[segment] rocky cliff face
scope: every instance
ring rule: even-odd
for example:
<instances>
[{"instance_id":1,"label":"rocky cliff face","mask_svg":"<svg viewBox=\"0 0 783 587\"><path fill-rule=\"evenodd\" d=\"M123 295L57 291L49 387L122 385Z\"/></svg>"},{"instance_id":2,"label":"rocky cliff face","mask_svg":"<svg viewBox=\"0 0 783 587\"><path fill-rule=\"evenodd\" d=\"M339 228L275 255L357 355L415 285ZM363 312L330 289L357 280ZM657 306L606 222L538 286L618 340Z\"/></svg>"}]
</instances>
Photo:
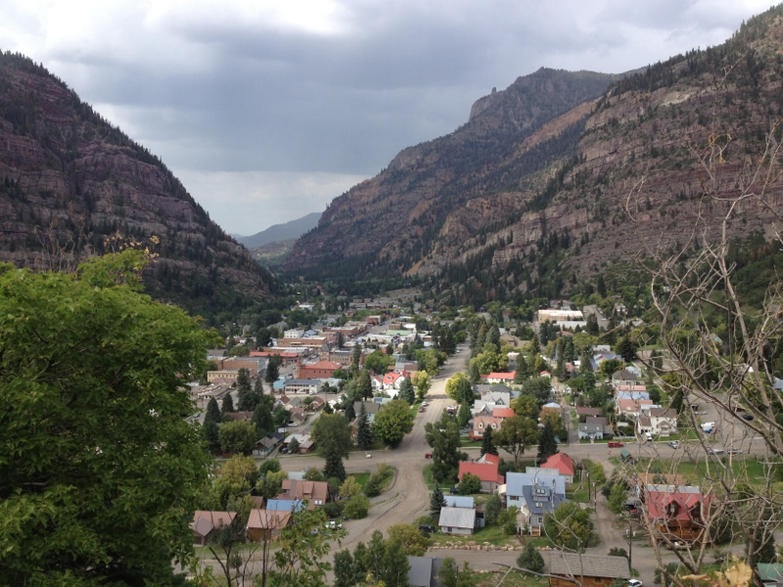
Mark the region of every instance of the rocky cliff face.
<instances>
[{"instance_id":1,"label":"rocky cliff face","mask_svg":"<svg viewBox=\"0 0 783 587\"><path fill-rule=\"evenodd\" d=\"M2 54L0 62L0 260L44 268L70 266L87 255L103 253L135 243L151 247L158 256L145 277L145 285L156 297L177 302L193 311L210 314L259 300L269 293L272 277L255 263L244 248L226 235L191 197L168 169L155 157L98 116L59 80L21 55Z\"/></svg>"},{"instance_id":2,"label":"rocky cliff face","mask_svg":"<svg viewBox=\"0 0 783 587\"><path fill-rule=\"evenodd\" d=\"M718 231L729 201L744 193L741 206L735 206L729 230L737 236L770 229L771 218L780 214L783 185L776 167L753 176L759 162L765 163L766 137L783 110L779 51L783 37L783 9L779 7L751 20L726 44L704 51L694 51L616 80L603 75L542 70L475 102L469 122L448 136L404 150L378 176L359 185L332 203L316 229L297 242L287 268L317 276L414 277L456 294L455 301L483 296L490 298L538 289L545 280L553 285L544 295L554 294L618 260L640 259L658 251L673 250Z\"/></svg>"}]
</instances>

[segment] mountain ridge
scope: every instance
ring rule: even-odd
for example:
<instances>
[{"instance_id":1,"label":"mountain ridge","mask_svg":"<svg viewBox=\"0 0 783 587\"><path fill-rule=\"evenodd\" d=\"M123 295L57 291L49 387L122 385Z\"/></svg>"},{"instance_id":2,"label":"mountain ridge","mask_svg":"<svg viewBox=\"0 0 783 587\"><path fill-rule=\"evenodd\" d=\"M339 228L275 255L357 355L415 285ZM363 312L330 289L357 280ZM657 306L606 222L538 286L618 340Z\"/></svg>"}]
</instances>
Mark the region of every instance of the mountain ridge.
<instances>
[{"instance_id":1,"label":"mountain ridge","mask_svg":"<svg viewBox=\"0 0 783 587\"><path fill-rule=\"evenodd\" d=\"M468 122L448 135L402 150L380 174L354 187L329 205L318 226L296 243L284 268L316 279L415 280L458 303L533 294L552 297L575 287L612 262L632 260L685 245L697 233L713 232L725 213L724 203L736 194L751 161L765 150L764 137L781 114L778 49L783 38L783 8L778 6L743 24L731 39L716 47L686 53L618 77L542 69L474 102ZM736 235L768 229L764 209L780 210L781 176L773 173L766 198L746 199L729 228Z\"/></svg>"},{"instance_id":2,"label":"mountain ridge","mask_svg":"<svg viewBox=\"0 0 783 587\"><path fill-rule=\"evenodd\" d=\"M157 298L178 303L187 309L204 315L247 307L268 297L277 284L272 274L255 263L249 253L213 222L162 162L97 114L60 80L25 56L8 52L0 54L0 215L3 219L0 234L0 260L41 268L73 267L80 259L129 246L149 247L156 257L144 273L145 289Z\"/></svg>"}]
</instances>

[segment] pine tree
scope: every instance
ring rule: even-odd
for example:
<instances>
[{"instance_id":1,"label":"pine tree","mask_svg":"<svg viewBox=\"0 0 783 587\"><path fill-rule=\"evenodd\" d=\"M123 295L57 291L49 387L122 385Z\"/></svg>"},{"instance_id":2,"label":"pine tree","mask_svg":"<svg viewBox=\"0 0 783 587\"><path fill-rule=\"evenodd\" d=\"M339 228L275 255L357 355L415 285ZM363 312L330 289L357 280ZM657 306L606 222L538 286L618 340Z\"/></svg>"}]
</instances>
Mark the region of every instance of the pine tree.
<instances>
[{"instance_id":1,"label":"pine tree","mask_svg":"<svg viewBox=\"0 0 783 587\"><path fill-rule=\"evenodd\" d=\"M441 508L445 506L446 502L443 494L439 486L436 486L431 495L430 504L430 515L432 519L437 521L439 519L440 515Z\"/></svg>"},{"instance_id":2,"label":"pine tree","mask_svg":"<svg viewBox=\"0 0 783 587\"><path fill-rule=\"evenodd\" d=\"M558 451L557 443L555 439L554 431L549 421L546 421L540 435L539 444L539 448L536 461L539 464L543 463L551 456L557 453Z\"/></svg>"},{"instance_id":3,"label":"pine tree","mask_svg":"<svg viewBox=\"0 0 783 587\"><path fill-rule=\"evenodd\" d=\"M368 450L372 447L374 439L365 409L364 404L362 403L359 415L357 421L357 444L361 450Z\"/></svg>"},{"instance_id":4,"label":"pine tree","mask_svg":"<svg viewBox=\"0 0 783 587\"><path fill-rule=\"evenodd\" d=\"M481 450L481 455L487 454L498 455L498 451L492 440L492 429L488 426L485 430L483 434Z\"/></svg>"},{"instance_id":5,"label":"pine tree","mask_svg":"<svg viewBox=\"0 0 783 587\"><path fill-rule=\"evenodd\" d=\"M218 426L222 419L221 412L216 399L213 396L208 403L203 425L204 433L208 449L212 452L217 452L220 447Z\"/></svg>"},{"instance_id":6,"label":"pine tree","mask_svg":"<svg viewBox=\"0 0 783 587\"><path fill-rule=\"evenodd\" d=\"M236 411L234 408L232 395L229 391L225 396L222 401L221 410L223 417L228 413Z\"/></svg>"}]
</instances>

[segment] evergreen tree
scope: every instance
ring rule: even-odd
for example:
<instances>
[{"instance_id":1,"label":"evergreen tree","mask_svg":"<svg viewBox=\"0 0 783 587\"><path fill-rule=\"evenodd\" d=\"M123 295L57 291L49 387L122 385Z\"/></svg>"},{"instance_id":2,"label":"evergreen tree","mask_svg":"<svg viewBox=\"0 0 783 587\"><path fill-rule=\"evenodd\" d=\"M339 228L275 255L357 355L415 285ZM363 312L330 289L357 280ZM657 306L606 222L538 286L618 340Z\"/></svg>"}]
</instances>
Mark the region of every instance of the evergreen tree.
<instances>
[{"instance_id":1,"label":"evergreen tree","mask_svg":"<svg viewBox=\"0 0 783 587\"><path fill-rule=\"evenodd\" d=\"M557 453L558 451L557 443L555 439L555 434L550 422L546 421L540 435L539 442L539 447L536 462L540 464L546 461L551 456Z\"/></svg>"},{"instance_id":2,"label":"evergreen tree","mask_svg":"<svg viewBox=\"0 0 783 587\"><path fill-rule=\"evenodd\" d=\"M470 405L465 402L460 404L458 412L456 418L457 418L457 422L460 427L463 427L467 425L469 421L471 416Z\"/></svg>"},{"instance_id":3,"label":"evergreen tree","mask_svg":"<svg viewBox=\"0 0 783 587\"><path fill-rule=\"evenodd\" d=\"M282 363L281 356L275 355L268 359L264 378L267 383L271 385L278 379L279 375L279 370Z\"/></svg>"},{"instance_id":4,"label":"evergreen tree","mask_svg":"<svg viewBox=\"0 0 783 587\"><path fill-rule=\"evenodd\" d=\"M430 504L430 516L436 523L440 516L441 509L446 503L444 496L439 486L436 486L431 495Z\"/></svg>"},{"instance_id":5,"label":"evergreen tree","mask_svg":"<svg viewBox=\"0 0 783 587\"><path fill-rule=\"evenodd\" d=\"M408 402L409 406L413 404L415 400L415 390L412 382L409 377L405 377L401 385L399 394L401 399L403 399Z\"/></svg>"},{"instance_id":6,"label":"evergreen tree","mask_svg":"<svg viewBox=\"0 0 783 587\"><path fill-rule=\"evenodd\" d=\"M220 447L218 426L222 419L222 415L216 399L213 396L208 403L205 415L203 427L208 449L211 452L217 452Z\"/></svg>"},{"instance_id":7,"label":"evergreen tree","mask_svg":"<svg viewBox=\"0 0 783 587\"><path fill-rule=\"evenodd\" d=\"M232 394L229 392L224 396L221 407L221 411L223 416L224 416L228 413L236 411L234 408Z\"/></svg>"},{"instance_id":8,"label":"evergreen tree","mask_svg":"<svg viewBox=\"0 0 783 587\"><path fill-rule=\"evenodd\" d=\"M274 411L274 399L266 394L262 394L259 399L251 417L251 421L255 426L257 433L260 438L273 434L275 430Z\"/></svg>"},{"instance_id":9,"label":"evergreen tree","mask_svg":"<svg viewBox=\"0 0 783 587\"><path fill-rule=\"evenodd\" d=\"M371 427L365 409L364 404L362 403L359 416L357 420L357 445L362 450L368 450L372 447L374 439Z\"/></svg>"},{"instance_id":10,"label":"evergreen tree","mask_svg":"<svg viewBox=\"0 0 783 587\"><path fill-rule=\"evenodd\" d=\"M492 440L492 431L491 427L487 426L484 431L482 439L481 455L487 454L498 455L498 451Z\"/></svg>"}]
</instances>

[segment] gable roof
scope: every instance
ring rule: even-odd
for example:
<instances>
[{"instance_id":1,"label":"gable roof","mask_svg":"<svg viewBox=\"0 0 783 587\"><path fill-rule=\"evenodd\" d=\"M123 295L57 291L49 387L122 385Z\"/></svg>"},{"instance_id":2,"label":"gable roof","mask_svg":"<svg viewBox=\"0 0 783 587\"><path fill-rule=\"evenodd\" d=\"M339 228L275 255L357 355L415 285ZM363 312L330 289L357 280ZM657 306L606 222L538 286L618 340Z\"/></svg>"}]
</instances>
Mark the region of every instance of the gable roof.
<instances>
[{"instance_id":1,"label":"gable roof","mask_svg":"<svg viewBox=\"0 0 783 587\"><path fill-rule=\"evenodd\" d=\"M328 495L328 482L319 481L300 480L287 478L282 480L282 488L281 492L277 497L282 499L308 501L310 506L317 505L322 505L326 502Z\"/></svg>"},{"instance_id":2,"label":"gable roof","mask_svg":"<svg viewBox=\"0 0 783 587\"><path fill-rule=\"evenodd\" d=\"M206 536L215 529L230 525L236 516L236 512L203 510L198 510L194 512L193 519L190 525L192 530L200 536Z\"/></svg>"},{"instance_id":3,"label":"gable roof","mask_svg":"<svg viewBox=\"0 0 783 587\"><path fill-rule=\"evenodd\" d=\"M541 550L540 553L545 562L548 572L555 575L569 577L596 577L620 579L629 577L627 561L625 557L617 556L604 556L572 553L559 550Z\"/></svg>"},{"instance_id":4,"label":"gable roof","mask_svg":"<svg viewBox=\"0 0 783 587\"><path fill-rule=\"evenodd\" d=\"M497 406L492 408L491 416L497 418L504 418L502 419L510 418L516 415L516 413L513 408L507 407Z\"/></svg>"},{"instance_id":5,"label":"gable roof","mask_svg":"<svg viewBox=\"0 0 783 587\"><path fill-rule=\"evenodd\" d=\"M570 456L561 452L555 454L550 456L544 463L540 465L541 468L550 469L556 469L561 475L572 476L574 475L574 463Z\"/></svg>"},{"instance_id":6,"label":"gable roof","mask_svg":"<svg viewBox=\"0 0 783 587\"><path fill-rule=\"evenodd\" d=\"M476 513L474 509L445 506L441 508L438 525L441 527L448 527L459 528L474 529Z\"/></svg>"},{"instance_id":7,"label":"gable roof","mask_svg":"<svg viewBox=\"0 0 783 587\"><path fill-rule=\"evenodd\" d=\"M449 507L457 507L473 509L475 506L474 496L448 495L444 496L445 505Z\"/></svg>"},{"instance_id":8,"label":"gable roof","mask_svg":"<svg viewBox=\"0 0 783 587\"><path fill-rule=\"evenodd\" d=\"M462 479L464 475L469 473L475 475L483 482L488 482L503 483L503 477L498 474L498 462L480 462L460 461L458 472L458 479Z\"/></svg>"},{"instance_id":9,"label":"gable roof","mask_svg":"<svg viewBox=\"0 0 783 587\"><path fill-rule=\"evenodd\" d=\"M556 492L565 495L565 477L559 474L556 469L548 469L532 468L528 467L529 471L523 472L508 472L506 475L506 490L507 496L522 496L524 486L539 484L539 485L546 484L554 486Z\"/></svg>"},{"instance_id":10,"label":"gable roof","mask_svg":"<svg viewBox=\"0 0 783 587\"><path fill-rule=\"evenodd\" d=\"M264 509L251 509L248 517L247 526L248 529L280 529L286 527L290 521L291 515L291 511L284 511Z\"/></svg>"},{"instance_id":11,"label":"gable roof","mask_svg":"<svg viewBox=\"0 0 783 587\"><path fill-rule=\"evenodd\" d=\"M709 496L703 496L699 488L695 486L683 485L655 484L647 484L645 488L644 500L647 507L647 515L649 520L661 520L685 522L701 518L703 509L709 505Z\"/></svg>"}]
</instances>

